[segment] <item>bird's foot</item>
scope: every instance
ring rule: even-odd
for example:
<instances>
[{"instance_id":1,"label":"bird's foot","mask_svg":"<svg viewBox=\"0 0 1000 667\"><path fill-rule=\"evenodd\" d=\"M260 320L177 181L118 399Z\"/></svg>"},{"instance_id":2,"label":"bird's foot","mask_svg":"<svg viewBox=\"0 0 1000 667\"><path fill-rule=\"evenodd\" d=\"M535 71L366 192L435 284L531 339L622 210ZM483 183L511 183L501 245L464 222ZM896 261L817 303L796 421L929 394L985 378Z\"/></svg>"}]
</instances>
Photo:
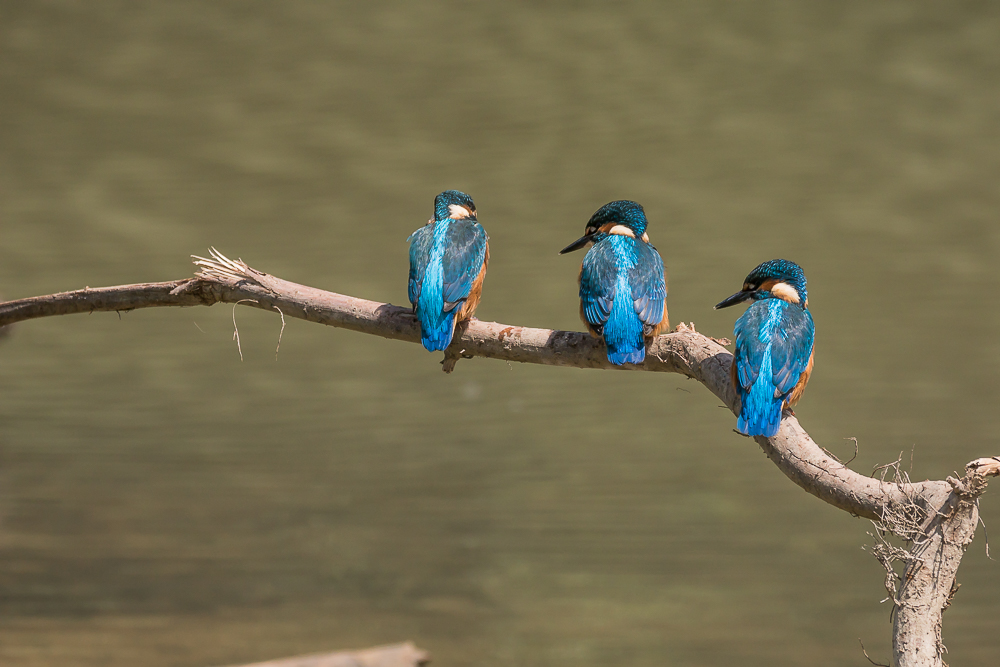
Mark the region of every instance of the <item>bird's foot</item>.
<instances>
[{"instance_id":1,"label":"bird's foot","mask_svg":"<svg viewBox=\"0 0 1000 667\"><path fill-rule=\"evenodd\" d=\"M474 355L467 353L465 349L459 347L451 346L445 351L445 355L441 362L443 372L447 374L453 372L458 360L463 359L473 359Z\"/></svg>"}]
</instances>

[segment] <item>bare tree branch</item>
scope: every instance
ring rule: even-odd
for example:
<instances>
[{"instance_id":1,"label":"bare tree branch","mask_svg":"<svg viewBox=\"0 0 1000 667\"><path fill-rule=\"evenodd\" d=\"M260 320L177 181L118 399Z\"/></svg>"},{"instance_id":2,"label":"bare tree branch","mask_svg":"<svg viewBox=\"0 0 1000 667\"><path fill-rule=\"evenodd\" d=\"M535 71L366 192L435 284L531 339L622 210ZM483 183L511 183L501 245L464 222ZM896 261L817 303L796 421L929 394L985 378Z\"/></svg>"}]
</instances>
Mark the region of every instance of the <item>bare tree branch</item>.
<instances>
[{"instance_id":1,"label":"bare tree branch","mask_svg":"<svg viewBox=\"0 0 1000 667\"><path fill-rule=\"evenodd\" d=\"M45 316L102 311L122 311L150 307L212 305L218 303L238 303L321 324L419 344L419 328L411 309L337 294L286 281L217 255L213 259L196 258L200 271L195 279L81 290L0 303L0 326ZM524 363L617 370L637 370L679 373L702 383L733 411L737 400L728 378L732 355L717 342L682 324L675 333L657 337L650 345L643 365L616 366L608 362L602 343L585 333L539 329L473 320L458 333L445 355L446 371L460 357L484 357ZM817 446L793 415L786 414L777 437L755 439L771 460L795 483L828 503L853 514L879 521L886 503L910 503L913 495L902 492L899 486L860 475L834 459ZM916 495L939 507L952 489L944 480L914 484Z\"/></svg>"},{"instance_id":2,"label":"bare tree branch","mask_svg":"<svg viewBox=\"0 0 1000 667\"><path fill-rule=\"evenodd\" d=\"M822 500L854 515L868 518L913 544L896 599L899 606L895 619L894 664L909 667L941 664L940 614L950 597L963 550L972 538L979 518L976 499L985 489L987 476L1000 473L1000 459L980 459L971 463L963 480L911 482L900 478L888 481L857 474L816 444L791 413L786 413L777 436L754 438L773 463L793 482ZM419 344L419 328L411 309L337 294L282 280L220 255L213 249L211 258L196 257L197 276L191 279L81 290L0 303L0 326L46 316L103 311L123 311L147 307L212 305L218 303L243 304L316 323ZM674 372L699 381L733 411L737 401L728 377L733 355L716 341L683 324L674 332L652 340L643 365L618 367L608 363L603 344L584 333L532 328L472 320L459 328L442 364L449 373L460 358L485 357L509 361L580 368Z\"/></svg>"}]
</instances>

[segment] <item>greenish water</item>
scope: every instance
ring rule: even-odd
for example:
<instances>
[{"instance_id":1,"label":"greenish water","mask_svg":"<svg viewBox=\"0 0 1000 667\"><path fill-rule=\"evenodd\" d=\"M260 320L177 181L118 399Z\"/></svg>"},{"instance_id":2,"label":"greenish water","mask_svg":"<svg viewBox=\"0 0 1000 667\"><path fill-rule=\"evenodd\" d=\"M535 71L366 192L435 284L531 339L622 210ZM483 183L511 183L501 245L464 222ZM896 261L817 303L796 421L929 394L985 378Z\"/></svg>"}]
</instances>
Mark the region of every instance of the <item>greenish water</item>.
<instances>
[{"instance_id":1,"label":"greenish water","mask_svg":"<svg viewBox=\"0 0 1000 667\"><path fill-rule=\"evenodd\" d=\"M405 302L406 236L427 219L435 193L455 187L474 195L493 253L480 318L579 331L575 281L580 257L556 256L601 204L619 197L643 202L670 273L670 315L714 336L728 335L736 312L711 310L761 260L785 256L805 266L818 333L816 371L797 415L819 443L848 458L858 437L860 472L913 452L913 478L944 477L977 456L998 454L1000 189L1000 8L980 3L495 3L288 2L0 2L0 291L10 299L82 287L182 278L209 245L286 279L376 300ZM871 527L808 496L779 474L702 387L674 376L515 366L482 360L462 362L450 377L418 346L290 321L275 360L280 321L264 312L237 310L244 361L232 340L232 308L222 307L52 318L23 324L0 347L0 665L206 666L413 639L441 665L866 665L856 640L887 662L890 627L880 567L862 548ZM962 587L944 622L951 664L994 664L1000 654L1000 566L986 559L981 534L961 566ZM981 501L987 526L1000 516L995 490Z\"/></svg>"}]
</instances>

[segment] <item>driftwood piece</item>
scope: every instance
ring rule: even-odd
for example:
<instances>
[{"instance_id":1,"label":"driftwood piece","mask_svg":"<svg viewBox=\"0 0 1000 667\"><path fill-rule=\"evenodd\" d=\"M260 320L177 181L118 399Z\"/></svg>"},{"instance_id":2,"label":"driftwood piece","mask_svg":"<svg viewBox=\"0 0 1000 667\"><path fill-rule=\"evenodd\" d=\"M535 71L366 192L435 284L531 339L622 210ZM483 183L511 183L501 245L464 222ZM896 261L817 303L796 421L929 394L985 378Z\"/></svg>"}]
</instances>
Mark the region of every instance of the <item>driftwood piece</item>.
<instances>
[{"instance_id":1,"label":"driftwood piece","mask_svg":"<svg viewBox=\"0 0 1000 667\"><path fill-rule=\"evenodd\" d=\"M238 667L415 667L429 663L429 656L427 652L419 649L410 642L378 647L362 650L315 654L254 663Z\"/></svg>"},{"instance_id":2,"label":"driftwood piece","mask_svg":"<svg viewBox=\"0 0 1000 667\"><path fill-rule=\"evenodd\" d=\"M980 459L969 464L965 478L911 483L906 477L888 480L859 475L818 446L791 413L786 413L776 437L754 439L780 471L807 492L840 509L875 522L878 528L901 537L912 549L872 549L899 587L890 593L898 611L894 617L894 664L904 667L942 667L941 612L951 602L957 569L966 545L972 540L979 519L977 498L986 490L986 477L1000 473L999 459ZM45 316L102 311L119 311L150 307L212 305L216 303L242 304L317 323L418 344L419 330L411 309L332 293L286 281L224 257L213 249L211 258L195 258L200 270L194 279L81 290L0 303L0 326ZM486 357L516 362L598 369L679 373L701 383L735 412L737 400L728 377L733 355L715 339L704 336L687 324L650 342L644 364L619 367L608 363L602 343L583 333L521 327L472 319L458 330L442 361L445 371L450 373L461 358ZM902 578L894 576L892 562L901 559L907 563Z\"/></svg>"}]
</instances>

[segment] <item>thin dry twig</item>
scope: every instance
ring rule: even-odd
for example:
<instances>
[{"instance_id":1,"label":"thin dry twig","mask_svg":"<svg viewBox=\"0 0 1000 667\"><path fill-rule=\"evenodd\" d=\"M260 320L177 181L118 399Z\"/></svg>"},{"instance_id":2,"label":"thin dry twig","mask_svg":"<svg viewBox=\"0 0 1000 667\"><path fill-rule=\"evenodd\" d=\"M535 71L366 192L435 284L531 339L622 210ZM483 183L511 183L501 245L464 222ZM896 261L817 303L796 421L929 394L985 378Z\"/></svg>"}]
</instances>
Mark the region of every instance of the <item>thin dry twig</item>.
<instances>
[{"instance_id":1,"label":"thin dry twig","mask_svg":"<svg viewBox=\"0 0 1000 667\"><path fill-rule=\"evenodd\" d=\"M854 455L848 461L844 463L845 466L848 465L856 459L858 455L859 451L859 446L857 437L850 437L845 439L854 441L855 448Z\"/></svg>"},{"instance_id":2,"label":"thin dry twig","mask_svg":"<svg viewBox=\"0 0 1000 667\"><path fill-rule=\"evenodd\" d=\"M981 513L979 516L979 521L983 528L984 534L985 547L985 551L986 557L990 560L994 560L990 554L989 541L986 523L982 518ZM979 500L977 497L976 503L978 509L979 505Z\"/></svg>"},{"instance_id":3,"label":"thin dry twig","mask_svg":"<svg viewBox=\"0 0 1000 667\"><path fill-rule=\"evenodd\" d=\"M232 319L234 326L234 331L233 338L237 343L239 353L241 362L244 360L242 353L241 344L236 317L236 308L240 303L247 302L252 302L256 303L256 300L250 299L243 299L233 304L232 315Z\"/></svg>"},{"instance_id":4,"label":"thin dry twig","mask_svg":"<svg viewBox=\"0 0 1000 667\"><path fill-rule=\"evenodd\" d=\"M889 665L881 663L876 662L868 655L866 650L860 637L859 642L861 646L864 655L869 662L873 665L880 667L890 667Z\"/></svg>"},{"instance_id":5,"label":"thin dry twig","mask_svg":"<svg viewBox=\"0 0 1000 667\"><path fill-rule=\"evenodd\" d=\"M849 437L844 439L853 441L855 445L854 455L848 461L844 462L835 454L831 451L822 446L821 449L832 458L842 465L846 467L857 458L859 449L858 445L858 441L856 437Z\"/></svg>"},{"instance_id":6,"label":"thin dry twig","mask_svg":"<svg viewBox=\"0 0 1000 667\"><path fill-rule=\"evenodd\" d=\"M276 348L275 361L277 361L280 348L281 339L286 325L284 314L278 306L274 306L275 310L277 310L281 317L281 327Z\"/></svg>"}]
</instances>

